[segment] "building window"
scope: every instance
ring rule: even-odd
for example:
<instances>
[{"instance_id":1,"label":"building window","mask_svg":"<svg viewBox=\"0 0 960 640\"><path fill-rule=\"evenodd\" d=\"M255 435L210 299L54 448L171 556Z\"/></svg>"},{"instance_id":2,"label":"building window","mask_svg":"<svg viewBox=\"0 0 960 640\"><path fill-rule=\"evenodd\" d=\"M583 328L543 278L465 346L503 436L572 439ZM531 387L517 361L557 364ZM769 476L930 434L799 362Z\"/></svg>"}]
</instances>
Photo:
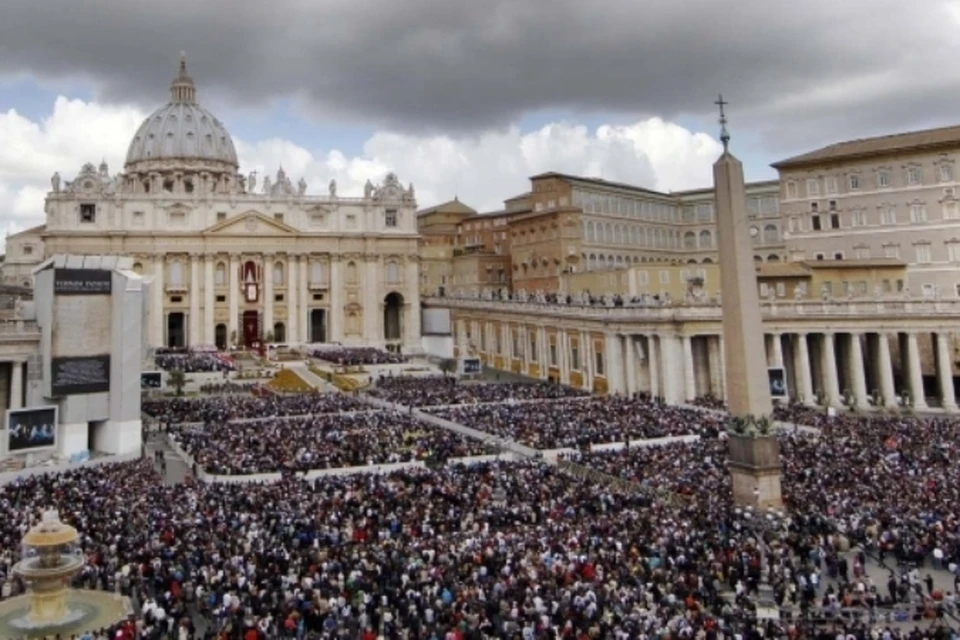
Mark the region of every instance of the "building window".
<instances>
[{"instance_id":1,"label":"building window","mask_svg":"<svg viewBox=\"0 0 960 640\"><path fill-rule=\"evenodd\" d=\"M806 182L806 191L808 197L814 197L819 195L819 183L817 179L808 179Z\"/></svg>"},{"instance_id":2,"label":"building window","mask_svg":"<svg viewBox=\"0 0 960 640\"><path fill-rule=\"evenodd\" d=\"M24 245L22 248L22 254L28 256L33 254L33 246L31 245Z\"/></svg>"},{"instance_id":3,"label":"building window","mask_svg":"<svg viewBox=\"0 0 960 640\"><path fill-rule=\"evenodd\" d=\"M173 261L168 268L168 275L171 286L179 287L183 285L183 267L179 261Z\"/></svg>"},{"instance_id":4,"label":"building window","mask_svg":"<svg viewBox=\"0 0 960 640\"><path fill-rule=\"evenodd\" d=\"M534 362L537 362L538 360L537 338L535 333L531 333L529 336L529 359Z\"/></svg>"},{"instance_id":5,"label":"building window","mask_svg":"<svg viewBox=\"0 0 960 640\"><path fill-rule=\"evenodd\" d=\"M555 342L551 342L549 346L549 362L550 366L557 366L557 346Z\"/></svg>"},{"instance_id":6,"label":"building window","mask_svg":"<svg viewBox=\"0 0 960 640\"><path fill-rule=\"evenodd\" d=\"M944 163L939 166L939 174L941 182L952 182L954 178L953 173L953 164Z\"/></svg>"},{"instance_id":7,"label":"building window","mask_svg":"<svg viewBox=\"0 0 960 640\"><path fill-rule=\"evenodd\" d=\"M604 364L603 353L598 350L595 354L595 374L601 376L605 375L604 372Z\"/></svg>"},{"instance_id":8,"label":"building window","mask_svg":"<svg viewBox=\"0 0 960 640\"><path fill-rule=\"evenodd\" d=\"M216 265L215 274L215 286L226 286L226 268L225 264L221 262Z\"/></svg>"},{"instance_id":9,"label":"building window","mask_svg":"<svg viewBox=\"0 0 960 640\"><path fill-rule=\"evenodd\" d=\"M322 284L325 280L324 265L320 262L312 262L310 270L310 284Z\"/></svg>"},{"instance_id":10,"label":"building window","mask_svg":"<svg viewBox=\"0 0 960 640\"><path fill-rule=\"evenodd\" d=\"M878 172L877 179L878 187L885 188L890 186L890 180L889 171L883 170Z\"/></svg>"},{"instance_id":11,"label":"building window","mask_svg":"<svg viewBox=\"0 0 960 640\"><path fill-rule=\"evenodd\" d=\"M284 281L284 268L282 263L278 262L273 265L272 273L273 283L275 285L282 286Z\"/></svg>"},{"instance_id":12,"label":"building window","mask_svg":"<svg viewBox=\"0 0 960 640\"><path fill-rule=\"evenodd\" d=\"M779 241L779 234L778 230L776 226L771 224L772 225L766 225L763 230L763 239L764 243L770 244L775 243Z\"/></svg>"},{"instance_id":13,"label":"building window","mask_svg":"<svg viewBox=\"0 0 960 640\"><path fill-rule=\"evenodd\" d=\"M845 259L845 256L843 252L835 252L833 255L833 259L836 260L840 261Z\"/></svg>"},{"instance_id":14,"label":"building window","mask_svg":"<svg viewBox=\"0 0 960 640\"><path fill-rule=\"evenodd\" d=\"M661 270L659 273L659 281L662 285L670 283L670 272L667 270Z\"/></svg>"},{"instance_id":15,"label":"building window","mask_svg":"<svg viewBox=\"0 0 960 640\"><path fill-rule=\"evenodd\" d=\"M275 213L273 217L276 222L283 223L284 221L284 214L282 213Z\"/></svg>"},{"instance_id":16,"label":"building window","mask_svg":"<svg viewBox=\"0 0 960 640\"><path fill-rule=\"evenodd\" d=\"M870 259L870 251L869 247L856 247L855 250L855 259Z\"/></svg>"},{"instance_id":17,"label":"building window","mask_svg":"<svg viewBox=\"0 0 960 640\"><path fill-rule=\"evenodd\" d=\"M957 201L945 201L942 206L942 215L943 219L956 219L960 218L960 208L959 210Z\"/></svg>"},{"instance_id":18,"label":"building window","mask_svg":"<svg viewBox=\"0 0 960 640\"><path fill-rule=\"evenodd\" d=\"M912 204L910 208L910 218L912 223L923 223L927 221L926 209L924 205L920 204Z\"/></svg>"},{"instance_id":19,"label":"building window","mask_svg":"<svg viewBox=\"0 0 960 640\"><path fill-rule=\"evenodd\" d=\"M915 245L915 262L918 264L927 264L931 263L931 254L930 245L926 244Z\"/></svg>"},{"instance_id":20,"label":"building window","mask_svg":"<svg viewBox=\"0 0 960 640\"><path fill-rule=\"evenodd\" d=\"M225 221L227 217L227 213L220 211L222 212L217 212L216 217L216 221L219 222Z\"/></svg>"},{"instance_id":21,"label":"building window","mask_svg":"<svg viewBox=\"0 0 960 640\"><path fill-rule=\"evenodd\" d=\"M786 294L786 286L784 282L776 282L776 295L779 297L784 297Z\"/></svg>"},{"instance_id":22,"label":"building window","mask_svg":"<svg viewBox=\"0 0 960 640\"><path fill-rule=\"evenodd\" d=\"M825 260L825 254L821 252L817 252L815 255L815 259L818 261L822 261Z\"/></svg>"},{"instance_id":23,"label":"building window","mask_svg":"<svg viewBox=\"0 0 960 640\"><path fill-rule=\"evenodd\" d=\"M859 175L853 174L848 176L848 186L850 191L856 191L860 189Z\"/></svg>"},{"instance_id":24,"label":"building window","mask_svg":"<svg viewBox=\"0 0 960 640\"><path fill-rule=\"evenodd\" d=\"M887 224L891 225L896 224L897 220L896 209L895 205L886 205L883 209L882 207L881 220L882 224Z\"/></svg>"},{"instance_id":25,"label":"building window","mask_svg":"<svg viewBox=\"0 0 960 640\"><path fill-rule=\"evenodd\" d=\"M838 191L838 184L836 176L830 176L825 179L825 187L826 193L831 194L836 194Z\"/></svg>"},{"instance_id":26,"label":"building window","mask_svg":"<svg viewBox=\"0 0 960 640\"><path fill-rule=\"evenodd\" d=\"M91 224L96 222L96 205L94 204L84 203L80 205L80 222L83 223Z\"/></svg>"},{"instance_id":27,"label":"building window","mask_svg":"<svg viewBox=\"0 0 960 640\"><path fill-rule=\"evenodd\" d=\"M275 294L274 298L275 302L283 302L284 300L284 294Z\"/></svg>"},{"instance_id":28,"label":"building window","mask_svg":"<svg viewBox=\"0 0 960 640\"><path fill-rule=\"evenodd\" d=\"M868 223L866 211L854 211L851 216L851 225L854 227L858 227L867 226Z\"/></svg>"},{"instance_id":29,"label":"building window","mask_svg":"<svg viewBox=\"0 0 960 640\"><path fill-rule=\"evenodd\" d=\"M890 245L884 245L884 258L900 259L899 245L892 244Z\"/></svg>"},{"instance_id":30,"label":"building window","mask_svg":"<svg viewBox=\"0 0 960 640\"><path fill-rule=\"evenodd\" d=\"M395 209L387 209L385 212L385 226L389 228L393 228L397 226L398 220L398 211Z\"/></svg>"},{"instance_id":31,"label":"building window","mask_svg":"<svg viewBox=\"0 0 960 640\"><path fill-rule=\"evenodd\" d=\"M346 217L346 228L351 229L356 228L356 214L348 214Z\"/></svg>"},{"instance_id":32,"label":"building window","mask_svg":"<svg viewBox=\"0 0 960 640\"><path fill-rule=\"evenodd\" d=\"M787 197L793 199L797 198L797 184L791 181L787 183Z\"/></svg>"},{"instance_id":33,"label":"building window","mask_svg":"<svg viewBox=\"0 0 960 640\"><path fill-rule=\"evenodd\" d=\"M919 167L908 167L907 172L907 181L908 185L917 185L921 183L921 171Z\"/></svg>"},{"instance_id":34,"label":"building window","mask_svg":"<svg viewBox=\"0 0 960 640\"><path fill-rule=\"evenodd\" d=\"M950 262L960 262L960 243L954 242L947 243L948 255Z\"/></svg>"},{"instance_id":35,"label":"building window","mask_svg":"<svg viewBox=\"0 0 960 640\"><path fill-rule=\"evenodd\" d=\"M143 226L145 220L144 211L134 211L132 214L132 222L134 226Z\"/></svg>"},{"instance_id":36,"label":"building window","mask_svg":"<svg viewBox=\"0 0 960 640\"><path fill-rule=\"evenodd\" d=\"M578 345L578 341L571 341L570 351L571 355L571 369L579 371L580 369L580 357Z\"/></svg>"},{"instance_id":37,"label":"building window","mask_svg":"<svg viewBox=\"0 0 960 640\"><path fill-rule=\"evenodd\" d=\"M400 282L400 273L399 266L396 260L389 260L386 264L386 282L390 284L395 284Z\"/></svg>"}]
</instances>

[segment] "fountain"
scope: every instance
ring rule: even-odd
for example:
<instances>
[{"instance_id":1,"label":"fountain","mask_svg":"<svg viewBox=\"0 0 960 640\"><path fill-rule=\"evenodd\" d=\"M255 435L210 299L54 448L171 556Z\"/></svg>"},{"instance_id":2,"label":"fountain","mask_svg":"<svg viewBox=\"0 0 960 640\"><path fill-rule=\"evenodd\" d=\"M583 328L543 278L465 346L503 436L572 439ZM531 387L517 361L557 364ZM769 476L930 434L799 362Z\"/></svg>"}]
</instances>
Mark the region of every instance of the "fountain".
<instances>
[{"instance_id":1,"label":"fountain","mask_svg":"<svg viewBox=\"0 0 960 640\"><path fill-rule=\"evenodd\" d=\"M70 581L83 569L85 562L79 543L80 537L76 529L61 522L57 511L49 510L44 513L41 522L29 530L21 542L21 559L12 569L27 587L28 593L0 602L0 638L45 638L98 630L120 621L132 613L129 600L113 593L69 588Z\"/></svg>"}]
</instances>

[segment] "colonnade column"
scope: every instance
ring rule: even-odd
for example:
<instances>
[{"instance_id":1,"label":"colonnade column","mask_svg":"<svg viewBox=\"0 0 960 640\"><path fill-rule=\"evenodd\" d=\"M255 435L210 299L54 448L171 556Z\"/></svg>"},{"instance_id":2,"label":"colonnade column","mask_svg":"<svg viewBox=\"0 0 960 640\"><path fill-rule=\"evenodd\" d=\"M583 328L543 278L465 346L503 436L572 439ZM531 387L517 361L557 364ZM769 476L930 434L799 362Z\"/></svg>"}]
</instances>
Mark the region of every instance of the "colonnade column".
<instances>
[{"instance_id":1,"label":"colonnade column","mask_svg":"<svg viewBox=\"0 0 960 640\"><path fill-rule=\"evenodd\" d=\"M852 389L854 406L860 410L869 406L864 369L863 353L861 343L861 338L860 334L852 333L850 336L850 348L848 352L848 368L852 383Z\"/></svg>"},{"instance_id":2,"label":"colonnade column","mask_svg":"<svg viewBox=\"0 0 960 640\"><path fill-rule=\"evenodd\" d=\"M821 355L821 365L824 387L823 391L826 396L826 405L835 407L840 406L840 394L836 360L835 337L833 333L827 332L822 334L822 341L823 349Z\"/></svg>"},{"instance_id":3,"label":"colonnade column","mask_svg":"<svg viewBox=\"0 0 960 640\"><path fill-rule=\"evenodd\" d=\"M629 334L623 336L623 340L625 375L625 390L628 395L632 395L638 391L637 368L636 360L635 341L634 337Z\"/></svg>"},{"instance_id":4,"label":"colonnade column","mask_svg":"<svg viewBox=\"0 0 960 640\"><path fill-rule=\"evenodd\" d=\"M650 395L655 398L662 396L662 391L660 387L660 351L658 343L658 336L655 334L648 334L647 339L647 356L649 370L650 384Z\"/></svg>"},{"instance_id":5,"label":"colonnade column","mask_svg":"<svg viewBox=\"0 0 960 640\"><path fill-rule=\"evenodd\" d=\"M228 267L229 277L228 301L229 305L228 332L228 347L239 343L241 338L238 331L239 315L239 255L232 252L229 256L229 263Z\"/></svg>"},{"instance_id":6,"label":"colonnade column","mask_svg":"<svg viewBox=\"0 0 960 640\"><path fill-rule=\"evenodd\" d=\"M697 397L695 366L692 344L692 336L685 335L681 337L682 343L682 361L684 385L684 400L691 401Z\"/></svg>"},{"instance_id":7,"label":"colonnade column","mask_svg":"<svg viewBox=\"0 0 960 640\"><path fill-rule=\"evenodd\" d=\"M334 253L330 255L329 282L328 292L329 300L328 341L333 342L343 342L343 327L344 305L341 298L343 290L341 255Z\"/></svg>"},{"instance_id":8,"label":"colonnade column","mask_svg":"<svg viewBox=\"0 0 960 640\"><path fill-rule=\"evenodd\" d=\"M9 406L10 409L18 409L23 407L24 383L24 374L23 367L24 363L20 361L13 361L11 364L11 372Z\"/></svg>"},{"instance_id":9,"label":"colonnade column","mask_svg":"<svg viewBox=\"0 0 960 640\"><path fill-rule=\"evenodd\" d=\"M897 404L892 365L892 361L889 344L890 336L884 333L879 333L877 343L877 376L879 380L883 405L888 408L896 408Z\"/></svg>"},{"instance_id":10,"label":"colonnade column","mask_svg":"<svg viewBox=\"0 0 960 640\"><path fill-rule=\"evenodd\" d=\"M404 287L404 303L407 311L403 328L403 334L405 346L418 350L422 349L421 312L419 301L418 258L417 254L410 254L401 264L406 271L403 275ZM524 346L525 355L530 345L525 341Z\"/></svg>"},{"instance_id":11,"label":"colonnade column","mask_svg":"<svg viewBox=\"0 0 960 640\"><path fill-rule=\"evenodd\" d=\"M570 371L569 340L566 330L558 332L557 337L558 361L560 373L560 379L563 384L569 384L570 379L569 375Z\"/></svg>"},{"instance_id":12,"label":"colonnade column","mask_svg":"<svg viewBox=\"0 0 960 640\"><path fill-rule=\"evenodd\" d=\"M159 254L154 259L153 308L151 315L152 322L150 343L154 347L162 347L166 346L164 341L165 329L164 324L166 316L164 307L165 295L164 271L165 267L164 254Z\"/></svg>"},{"instance_id":13,"label":"colonnade column","mask_svg":"<svg viewBox=\"0 0 960 640\"><path fill-rule=\"evenodd\" d=\"M802 399L803 403L810 404L814 402L814 394L813 390L807 333L799 333L795 335L794 346L795 377L797 389L797 393Z\"/></svg>"},{"instance_id":14,"label":"colonnade column","mask_svg":"<svg viewBox=\"0 0 960 640\"><path fill-rule=\"evenodd\" d=\"M948 410L956 410L957 408L949 346L947 333L936 333L937 359L937 369L938 379L942 401L941 404L943 409Z\"/></svg>"},{"instance_id":15,"label":"colonnade column","mask_svg":"<svg viewBox=\"0 0 960 640\"><path fill-rule=\"evenodd\" d=\"M386 338L383 331L377 331L382 319L382 309L384 297L380 295L381 289L379 285L377 265L374 255L364 255L363 260L364 307L363 311L364 327L363 337L364 341L382 344Z\"/></svg>"},{"instance_id":16,"label":"colonnade column","mask_svg":"<svg viewBox=\"0 0 960 640\"><path fill-rule=\"evenodd\" d=\"M539 326L536 330L537 334L538 348L538 361L540 364L540 379L547 380L549 373L549 367L551 364L548 344L545 327Z\"/></svg>"},{"instance_id":17,"label":"colonnade column","mask_svg":"<svg viewBox=\"0 0 960 640\"><path fill-rule=\"evenodd\" d=\"M927 407L923 384L921 363L916 333L908 332L906 341L907 347L907 364L910 393L913 407L919 409L926 409Z\"/></svg>"},{"instance_id":18,"label":"colonnade column","mask_svg":"<svg viewBox=\"0 0 960 640\"><path fill-rule=\"evenodd\" d=\"M200 255L196 253L190 253L190 278L191 286L189 294L190 306L188 345L192 346L196 346L202 343L200 308L200 299L201 295L200 282Z\"/></svg>"},{"instance_id":19,"label":"colonnade column","mask_svg":"<svg viewBox=\"0 0 960 640\"><path fill-rule=\"evenodd\" d=\"M723 398L723 371L721 359L720 337L712 335L707 337L707 357L708 361L710 393L718 398Z\"/></svg>"},{"instance_id":20,"label":"colonnade column","mask_svg":"<svg viewBox=\"0 0 960 640\"><path fill-rule=\"evenodd\" d=\"M309 259L308 255L302 255L299 264L299 273L298 278L299 290L298 297L300 304L300 316L298 319L298 324L300 328L300 342L307 343L311 341L310 330L309 306L308 275L308 265Z\"/></svg>"},{"instance_id":21,"label":"colonnade column","mask_svg":"<svg viewBox=\"0 0 960 640\"><path fill-rule=\"evenodd\" d=\"M770 334L772 348L771 353L772 359L771 366L776 367L784 367L784 357L782 345L782 335L778 333Z\"/></svg>"},{"instance_id":22,"label":"colonnade column","mask_svg":"<svg viewBox=\"0 0 960 640\"><path fill-rule=\"evenodd\" d=\"M297 276L298 272L297 265L298 255L293 253L287 253L287 270L288 272L286 296L287 294L287 307L286 340L292 342L298 342L299 332L299 323L297 322L298 314L297 309L298 305L297 300Z\"/></svg>"},{"instance_id":23,"label":"colonnade column","mask_svg":"<svg viewBox=\"0 0 960 640\"><path fill-rule=\"evenodd\" d=\"M215 307L214 278L215 258L214 254L209 253L204 255L204 265L205 269L204 278L204 341L206 345L215 345Z\"/></svg>"},{"instance_id":24,"label":"colonnade column","mask_svg":"<svg viewBox=\"0 0 960 640\"><path fill-rule=\"evenodd\" d=\"M606 371L608 386L608 393L615 393L622 394L627 392L627 386L625 381L625 377L623 347L623 338L618 334L612 333L607 335L605 343L606 359Z\"/></svg>"},{"instance_id":25,"label":"colonnade column","mask_svg":"<svg viewBox=\"0 0 960 640\"><path fill-rule=\"evenodd\" d=\"M263 256L264 265L262 270L264 282L263 293L263 325L261 333L265 340L268 334L273 334L274 330L274 265L275 255L268 253ZM276 341L276 335L272 336Z\"/></svg>"}]
</instances>

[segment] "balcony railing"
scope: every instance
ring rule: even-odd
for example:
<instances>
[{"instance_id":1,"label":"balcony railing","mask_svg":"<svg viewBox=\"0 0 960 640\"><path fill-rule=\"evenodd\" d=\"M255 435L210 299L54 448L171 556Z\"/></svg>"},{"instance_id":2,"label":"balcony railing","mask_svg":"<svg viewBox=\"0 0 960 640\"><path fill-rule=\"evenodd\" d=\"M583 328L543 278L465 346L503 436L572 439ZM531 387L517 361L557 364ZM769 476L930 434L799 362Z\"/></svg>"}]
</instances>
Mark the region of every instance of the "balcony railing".
<instances>
[{"instance_id":1,"label":"balcony railing","mask_svg":"<svg viewBox=\"0 0 960 640\"><path fill-rule=\"evenodd\" d=\"M40 339L40 329L35 320L2 320L0 323L0 341L10 342L23 341L34 341Z\"/></svg>"}]
</instances>

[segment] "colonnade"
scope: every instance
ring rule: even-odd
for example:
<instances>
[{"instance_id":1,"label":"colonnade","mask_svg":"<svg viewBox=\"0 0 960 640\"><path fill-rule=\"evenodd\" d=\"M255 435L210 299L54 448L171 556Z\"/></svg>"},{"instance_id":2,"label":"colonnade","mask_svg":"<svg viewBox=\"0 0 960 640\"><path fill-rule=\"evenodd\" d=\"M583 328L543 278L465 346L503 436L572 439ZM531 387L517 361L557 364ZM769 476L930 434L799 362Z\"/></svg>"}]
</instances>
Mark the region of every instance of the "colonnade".
<instances>
[{"instance_id":1,"label":"colonnade","mask_svg":"<svg viewBox=\"0 0 960 640\"><path fill-rule=\"evenodd\" d=\"M584 388L595 389L595 380L602 377L609 393L649 393L675 405L704 395L726 398L723 338L719 333L643 333L599 332L586 329L554 331L552 327L509 324L474 320L457 320L455 334L457 346L524 362L522 368L546 380L554 371L561 383L570 384L573 379ZM782 369L784 397L825 406L879 407L894 408L904 403L916 409L939 408L949 411L957 410L950 334L909 331L822 331L769 333L765 335L767 366L772 369ZM922 363L926 361L929 374L925 376Z\"/></svg>"}]
</instances>

